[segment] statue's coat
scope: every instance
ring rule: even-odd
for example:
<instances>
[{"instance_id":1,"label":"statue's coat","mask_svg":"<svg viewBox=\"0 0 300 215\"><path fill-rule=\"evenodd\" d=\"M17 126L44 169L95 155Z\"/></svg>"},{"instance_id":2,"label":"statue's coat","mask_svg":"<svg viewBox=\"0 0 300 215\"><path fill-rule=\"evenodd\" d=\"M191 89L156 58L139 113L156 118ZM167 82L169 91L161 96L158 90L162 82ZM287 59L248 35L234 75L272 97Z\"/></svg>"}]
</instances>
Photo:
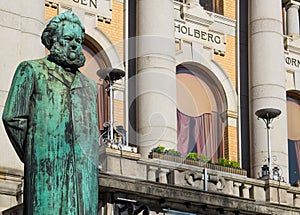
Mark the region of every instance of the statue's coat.
<instances>
[{"instance_id":1,"label":"statue's coat","mask_svg":"<svg viewBox=\"0 0 300 215\"><path fill-rule=\"evenodd\" d=\"M3 121L8 135L18 155L25 165L24 214L29 215L60 214L58 215L76 214L97 215L98 192L98 125L96 109L97 90L96 84L77 71L74 77L70 76L70 72L66 72L63 68L45 58L42 59L22 62L17 68L3 113Z\"/></svg>"}]
</instances>

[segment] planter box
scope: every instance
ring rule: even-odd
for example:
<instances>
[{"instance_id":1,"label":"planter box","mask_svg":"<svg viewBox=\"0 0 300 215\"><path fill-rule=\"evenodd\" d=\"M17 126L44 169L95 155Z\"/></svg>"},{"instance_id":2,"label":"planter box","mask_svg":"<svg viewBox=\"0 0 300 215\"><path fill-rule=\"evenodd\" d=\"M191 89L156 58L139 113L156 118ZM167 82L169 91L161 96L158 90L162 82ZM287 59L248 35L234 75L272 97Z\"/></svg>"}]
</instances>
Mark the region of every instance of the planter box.
<instances>
[{"instance_id":1,"label":"planter box","mask_svg":"<svg viewBox=\"0 0 300 215\"><path fill-rule=\"evenodd\" d=\"M175 156L164 154L153 152L149 155L149 158L154 159L156 159L154 158L164 160L180 163L184 163L185 159L181 157L177 156Z\"/></svg>"},{"instance_id":2,"label":"planter box","mask_svg":"<svg viewBox=\"0 0 300 215\"><path fill-rule=\"evenodd\" d=\"M191 160L176 156L169 155L165 154L155 153L157 152L152 152L151 154L150 152L149 158L154 159L158 159L170 161L180 163L184 163L189 165L198 166L204 168L220 171L226 172L234 174L238 174L240 175L247 176L247 171L242 169L238 169L230 167L227 167L216 164L208 163L200 161Z\"/></svg>"}]
</instances>

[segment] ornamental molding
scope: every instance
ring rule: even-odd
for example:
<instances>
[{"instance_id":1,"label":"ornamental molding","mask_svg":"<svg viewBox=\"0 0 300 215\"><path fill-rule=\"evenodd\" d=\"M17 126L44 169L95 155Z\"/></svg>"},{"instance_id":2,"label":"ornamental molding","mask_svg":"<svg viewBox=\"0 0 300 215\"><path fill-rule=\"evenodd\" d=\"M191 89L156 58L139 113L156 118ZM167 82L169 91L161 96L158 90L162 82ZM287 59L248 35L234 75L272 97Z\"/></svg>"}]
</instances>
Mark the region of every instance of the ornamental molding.
<instances>
[{"instance_id":1,"label":"ornamental molding","mask_svg":"<svg viewBox=\"0 0 300 215\"><path fill-rule=\"evenodd\" d=\"M299 54L300 56L300 36L298 35L293 35L289 36L285 36L284 40L285 44L285 47L286 51L292 52L296 54Z\"/></svg>"},{"instance_id":2,"label":"ornamental molding","mask_svg":"<svg viewBox=\"0 0 300 215\"><path fill-rule=\"evenodd\" d=\"M235 36L236 30L236 20L231 19L222 15L207 11L199 4L187 4L183 3L175 2L174 10L175 10L174 28L175 34L175 39L178 41L196 42L204 46L202 47L212 49L214 53L219 55L224 56L226 52L226 41L227 35Z\"/></svg>"},{"instance_id":3,"label":"ornamental molding","mask_svg":"<svg viewBox=\"0 0 300 215\"><path fill-rule=\"evenodd\" d=\"M214 21L213 16L209 15L203 8L203 7L198 4L199 5L181 5L180 8L180 15L181 19L185 20L185 21L193 23L207 27L211 26Z\"/></svg>"},{"instance_id":4,"label":"ornamental molding","mask_svg":"<svg viewBox=\"0 0 300 215\"><path fill-rule=\"evenodd\" d=\"M284 52L285 58L285 66L288 71L300 71L300 36L298 35L292 35L290 36L286 36L284 37L285 53Z\"/></svg>"}]
</instances>

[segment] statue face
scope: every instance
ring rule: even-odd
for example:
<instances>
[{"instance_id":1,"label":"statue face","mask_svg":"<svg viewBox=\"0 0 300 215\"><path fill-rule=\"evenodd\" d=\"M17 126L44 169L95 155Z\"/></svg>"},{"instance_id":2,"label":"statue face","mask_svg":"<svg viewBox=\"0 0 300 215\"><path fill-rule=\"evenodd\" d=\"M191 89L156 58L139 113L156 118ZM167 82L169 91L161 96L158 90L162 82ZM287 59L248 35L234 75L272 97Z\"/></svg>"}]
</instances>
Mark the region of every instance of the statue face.
<instances>
[{"instance_id":1,"label":"statue face","mask_svg":"<svg viewBox=\"0 0 300 215\"><path fill-rule=\"evenodd\" d=\"M73 61L77 59L82 50L82 38L81 40L82 31L79 25L72 23L66 22L66 24L62 26L61 33L61 34L58 38L58 42L60 43L61 47L65 53L67 57L70 61Z\"/></svg>"},{"instance_id":2,"label":"statue face","mask_svg":"<svg viewBox=\"0 0 300 215\"><path fill-rule=\"evenodd\" d=\"M82 30L78 24L69 22L70 21L63 21L57 30L56 40L53 44L50 50L50 56L53 61L62 66L66 68L76 69L83 66L85 61L85 57L82 52Z\"/></svg>"}]
</instances>

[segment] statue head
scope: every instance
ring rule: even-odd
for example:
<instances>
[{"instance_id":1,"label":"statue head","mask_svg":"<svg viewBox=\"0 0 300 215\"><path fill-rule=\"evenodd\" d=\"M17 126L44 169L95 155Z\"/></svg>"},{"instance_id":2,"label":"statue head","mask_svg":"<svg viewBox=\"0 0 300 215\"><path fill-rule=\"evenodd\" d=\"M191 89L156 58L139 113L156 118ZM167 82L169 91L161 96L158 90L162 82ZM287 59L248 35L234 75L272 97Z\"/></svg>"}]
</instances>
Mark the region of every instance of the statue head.
<instances>
[{"instance_id":1,"label":"statue head","mask_svg":"<svg viewBox=\"0 0 300 215\"><path fill-rule=\"evenodd\" d=\"M76 15L69 10L54 17L48 24L44 30L42 34L42 42L45 46L50 52L50 59L56 63L62 66L67 68L76 69L83 66L85 62L85 57L82 51L82 43L84 39L85 28L84 27Z\"/></svg>"}]
</instances>

